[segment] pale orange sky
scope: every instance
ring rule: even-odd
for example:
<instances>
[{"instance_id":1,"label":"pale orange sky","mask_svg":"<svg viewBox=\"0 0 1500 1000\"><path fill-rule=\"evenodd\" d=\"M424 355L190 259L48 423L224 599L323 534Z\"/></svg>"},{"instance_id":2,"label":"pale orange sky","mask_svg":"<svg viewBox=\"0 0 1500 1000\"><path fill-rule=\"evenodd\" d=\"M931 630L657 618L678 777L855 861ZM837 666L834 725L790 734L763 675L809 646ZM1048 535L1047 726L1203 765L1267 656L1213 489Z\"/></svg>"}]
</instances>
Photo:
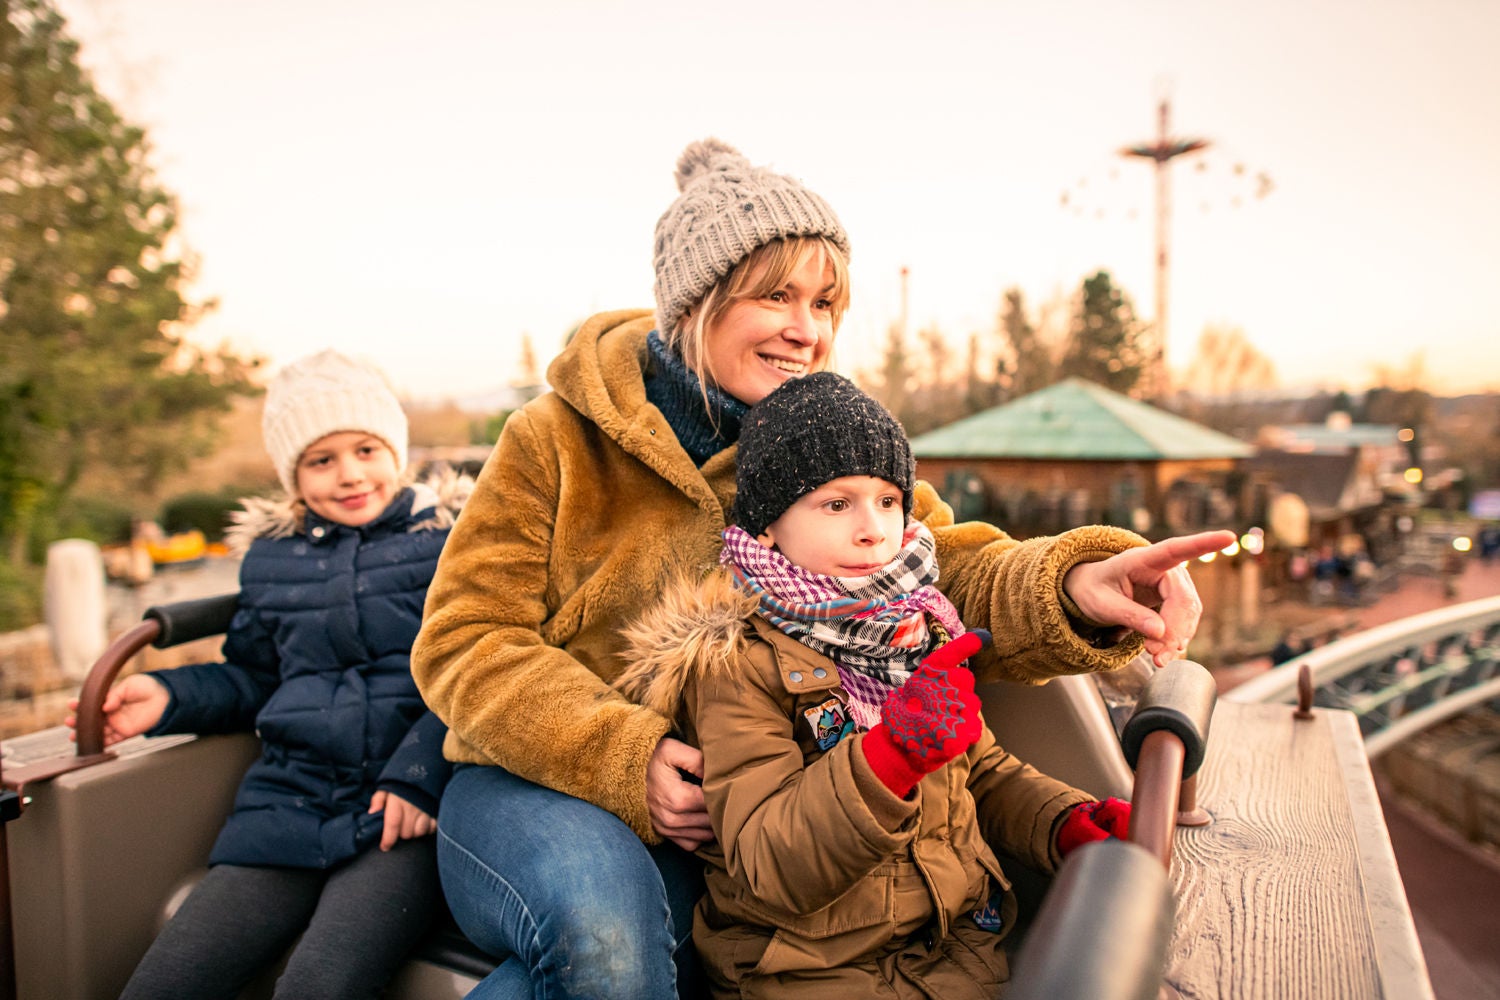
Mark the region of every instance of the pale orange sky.
<instances>
[{"instance_id":1,"label":"pale orange sky","mask_svg":"<svg viewBox=\"0 0 1500 1000\"><path fill-rule=\"evenodd\" d=\"M838 345L842 370L874 368L886 328L899 313L899 268L910 267L910 327L939 325L961 359L969 332L990 330L1003 289L1019 284L1033 306L1070 291L1093 269L1108 268L1147 318L1154 312L1152 170L1114 151L1154 135L1157 96L1171 92L1174 133L1212 140L1203 168L1175 167L1169 363L1185 365L1206 322L1237 326L1276 363L1283 384L1364 388L1377 365L1404 369L1419 350L1433 390L1500 389L1500 314L1493 291L1500 262L1500 59L1500 5L1484 0L1235 3L801 2L612 4L601 0L530 3L285 0L233 5L189 0L60 0L103 90L153 135L159 172L183 202L183 237L202 258L200 289L222 305L194 336L230 340L279 364L326 345L377 359L412 396L469 395L513 380L523 332L547 360L567 329L594 310L651 305L650 236L675 191L671 168L685 143L712 133L811 185L836 207L852 237L855 300ZM1275 189L1257 200L1252 177L1264 171Z\"/></svg>"}]
</instances>

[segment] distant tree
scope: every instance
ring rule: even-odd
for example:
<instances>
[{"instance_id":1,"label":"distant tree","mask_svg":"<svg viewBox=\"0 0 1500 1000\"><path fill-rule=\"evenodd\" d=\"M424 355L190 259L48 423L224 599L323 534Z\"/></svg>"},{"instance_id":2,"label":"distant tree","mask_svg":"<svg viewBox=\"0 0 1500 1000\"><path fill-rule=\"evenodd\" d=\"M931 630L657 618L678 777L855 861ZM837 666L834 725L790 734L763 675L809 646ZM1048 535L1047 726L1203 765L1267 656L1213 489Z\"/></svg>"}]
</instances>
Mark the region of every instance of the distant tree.
<instances>
[{"instance_id":1,"label":"distant tree","mask_svg":"<svg viewBox=\"0 0 1500 1000\"><path fill-rule=\"evenodd\" d=\"M1060 367L1063 376L1088 379L1120 393L1129 393L1141 382L1147 362L1142 342L1142 325L1137 321L1132 304L1123 291L1115 287L1108 272L1102 270L1083 281L1076 299L1066 347Z\"/></svg>"},{"instance_id":2,"label":"distant tree","mask_svg":"<svg viewBox=\"0 0 1500 1000\"><path fill-rule=\"evenodd\" d=\"M1463 486L1469 492L1500 487L1500 394L1486 393L1433 399L1432 417L1422 436L1409 444L1430 447L1440 458L1442 466L1454 466L1464 471Z\"/></svg>"},{"instance_id":3,"label":"distant tree","mask_svg":"<svg viewBox=\"0 0 1500 1000\"><path fill-rule=\"evenodd\" d=\"M1426 387L1428 380L1424 358L1420 352L1411 357L1401 367L1381 365L1374 367L1375 386L1366 392L1363 408L1363 417L1366 422L1381 424L1392 424L1419 430L1432 421L1433 397Z\"/></svg>"},{"instance_id":4,"label":"distant tree","mask_svg":"<svg viewBox=\"0 0 1500 1000\"><path fill-rule=\"evenodd\" d=\"M153 175L145 131L123 119L79 65L79 45L65 33L64 20L47 0L0 0L0 551L19 564L28 535L45 530L45 518L68 498L86 467L115 469L122 490L145 487L212 447L219 417L236 395L252 393L254 364L222 348L209 352L185 343L181 334L212 304L194 304L183 296L191 265L180 249L176 200Z\"/></svg>"},{"instance_id":5,"label":"distant tree","mask_svg":"<svg viewBox=\"0 0 1500 1000\"><path fill-rule=\"evenodd\" d=\"M995 405L999 402L997 381L985 377L981 360L981 342L979 333L972 333L968 340L964 374L963 403L963 416L980 412Z\"/></svg>"},{"instance_id":6,"label":"distant tree","mask_svg":"<svg viewBox=\"0 0 1500 1000\"><path fill-rule=\"evenodd\" d=\"M536 398L542 391L542 380L531 336L527 333L523 333L519 366L520 375L516 387L520 392L523 402Z\"/></svg>"},{"instance_id":7,"label":"distant tree","mask_svg":"<svg viewBox=\"0 0 1500 1000\"><path fill-rule=\"evenodd\" d=\"M901 324L893 323L888 329L885 348L878 374L878 385L871 390L871 394L885 405L898 419L902 419L911 393L913 374L910 356Z\"/></svg>"},{"instance_id":8,"label":"distant tree","mask_svg":"<svg viewBox=\"0 0 1500 1000\"><path fill-rule=\"evenodd\" d=\"M954 352L943 332L936 326L926 326L918 332L918 341L925 356L926 377L918 385L910 385L893 411L910 435L916 435L952 422L966 415L965 398L967 380L963 373L953 374Z\"/></svg>"},{"instance_id":9,"label":"distant tree","mask_svg":"<svg viewBox=\"0 0 1500 1000\"><path fill-rule=\"evenodd\" d=\"M476 432L471 437L470 444L487 444L492 445L497 443L502 430L505 423L514 411L506 409L489 416L476 428Z\"/></svg>"},{"instance_id":10,"label":"distant tree","mask_svg":"<svg viewBox=\"0 0 1500 1000\"><path fill-rule=\"evenodd\" d=\"M1180 376L1183 389L1198 396L1226 397L1249 390L1271 389L1277 385L1277 376L1274 364L1256 348L1239 328L1208 325L1200 335L1195 354Z\"/></svg>"},{"instance_id":11,"label":"distant tree","mask_svg":"<svg viewBox=\"0 0 1500 1000\"><path fill-rule=\"evenodd\" d=\"M1004 342L1008 361L1002 354L1002 360L997 366L997 376L1003 381L1006 398L1016 398L1053 384L1057 379L1057 373L1051 349L1038 328L1028 317L1023 294L1020 288L1013 287L1006 290L1003 297L999 322L1001 338Z\"/></svg>"},{"instance_id":12,"label":"distant tree","mask_svg":"<svg viewBox=\"0 0 1500 1000\"><path fill-rule=\"evenodd\" d=\"M464 410L451 399L428 404L407 403L405 407L408 419L408 436L413 445L432 447L450 447L474 443L475 436L482 433L482 426L476 430L474 415Z\"/></svg>"},{"instance_id":13,"label":"distant tree","mask_svg":"<svg viewBox=\"0 0 1500 1000\"><path fill-rule=\"evenodd\" d=\"M1247 398L1247 391L1271 389L1276 386L1276 371L1271 361L1252 345L1241 329L1209 325L1201 334L1194 355L1187 366L1178 373L1175 392L1171 399L1161 401L1178 414L1221 431L1247 438L1255 436L1261 412L1256 400Z\"/></svg>"},{"instance_id":14,"label":"distant tree","mask_svg":"<svg viewBox=\"0 0 1500 1000\"><path fill-rule=\"evenodd\" d=\"M926 353L930 385L941 386L949 380L949 369L953 360L953 351L942 331L937 326L928 326L918 331L918 339Z\"/></svg>"},{"instance_id":15,"label":"distant tree","mask_svg":"<svg viewBox=\"0 0 1500 1000\"><path fill-rule=\"evenodd\" d=\"M1401 367L1380 365L1375 367L1376 385L1366 392L1362 408L1364 421L1376 424L1394 425L1412 432L1406 438L1409 463L1419 468L1425 465L1423 452L1434 430L1434 398L1426 388L1427 380L1424 357L1418 351Z\"/></svg>"}]
</instances>

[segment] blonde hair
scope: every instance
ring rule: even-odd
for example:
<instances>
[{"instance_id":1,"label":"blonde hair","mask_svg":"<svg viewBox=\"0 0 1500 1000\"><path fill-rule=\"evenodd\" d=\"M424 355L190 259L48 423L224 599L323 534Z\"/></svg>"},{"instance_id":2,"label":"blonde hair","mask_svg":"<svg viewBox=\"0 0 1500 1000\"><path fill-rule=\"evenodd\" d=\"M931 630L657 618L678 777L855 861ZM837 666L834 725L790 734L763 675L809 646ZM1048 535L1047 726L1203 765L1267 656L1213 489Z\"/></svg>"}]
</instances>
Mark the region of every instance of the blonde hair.
<instances>
[{"instance_id":1,"label":"blonde hair","mask_svg":"<svg viewBox=\"0 0 1500 1000\"><path fill-rule=\"evenodd\" d=\"M772 240L748 254L707 292L698 303L681 318L672 330L663 332L667 346L679 356L700 381L705 404L710 377L706 364L708 332L736 302L765 296L784 285L793 273L815 253L820 254L834 272L829 294L832 325L835 334L851 301L847 256L830 238L818 236Z\"/></svg>"}]
</instances>

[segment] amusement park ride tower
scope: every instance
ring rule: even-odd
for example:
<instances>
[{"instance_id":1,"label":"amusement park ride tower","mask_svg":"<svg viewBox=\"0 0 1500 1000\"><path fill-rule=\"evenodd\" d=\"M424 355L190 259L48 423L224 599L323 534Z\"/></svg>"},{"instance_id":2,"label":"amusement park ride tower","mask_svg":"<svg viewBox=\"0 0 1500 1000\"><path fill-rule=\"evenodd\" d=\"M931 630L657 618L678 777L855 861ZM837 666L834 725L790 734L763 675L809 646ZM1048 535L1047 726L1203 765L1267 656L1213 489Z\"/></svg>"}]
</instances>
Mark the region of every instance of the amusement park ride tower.
<instances>
[{"instance_id":1,"label":"amusement park ride tower","mask_svg":"<svg viewBox=\"0 0 1500 1000\"><path fill-rule=\"evenodd\" d=\"M1169 164L1177 157L1205 150L1210 144L1207 140L1194 138L1188 139L1171 137L1169 129L1170 101L1163 97L1158 108L1158 133L1154 141L1126 147L1120 150L1120 155L1150 160L1154 163L1156 178L1155 263L1155 289L1154 322L1150 335L1149 360L1143 387L1146 399L1161 399L1170 389L1165 353L1167 338L1170 213L1171 209Z\"/></svg>"}]
</instances>

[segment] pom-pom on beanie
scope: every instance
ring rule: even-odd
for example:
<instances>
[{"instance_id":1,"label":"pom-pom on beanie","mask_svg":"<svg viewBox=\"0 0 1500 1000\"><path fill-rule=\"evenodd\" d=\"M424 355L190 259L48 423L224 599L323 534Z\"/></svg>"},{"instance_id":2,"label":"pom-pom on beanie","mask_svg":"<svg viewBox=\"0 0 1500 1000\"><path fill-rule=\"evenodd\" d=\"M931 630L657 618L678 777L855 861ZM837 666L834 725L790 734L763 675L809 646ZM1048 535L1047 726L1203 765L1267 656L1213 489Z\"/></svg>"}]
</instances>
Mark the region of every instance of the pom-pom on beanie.
<instances>
[{"instance_id":1,"label":"pom-pom on beanie","mask_svg":"<svg viewBox=\"0 0 1500 1000\"><path fill-rule=\"evenodd\" d=\"M296 494L296 468L299 458L310 445L330 434L342 431L366 432L383 440L393 451L398 472L406 468L408 445L408 421L399 401L382 371L369 363L352 359L330 349L298 360L282 369L268 386L262 424L264 441L282 484L289 494Z\"/></svg>"},{"instance_id":2,"label":"pom-pom on beanie","mask_svg":"<svg viewBox=\"0 0 1500 1000\"><path fill-rule=\"evenodd\" d=\"M911 514L916 467L904 429L891 413L847 379L832 372L818 372L784 382L750 409L742 421L737 460L737 491L731 514L732 521L751 535L759 535L801 497L843 476L871 476L890 482L902 491L905 514Z\"/></svg>"},{"instance_id":3,"label":"pom-pom on beanie","mask_svg":"<svg viewBox=\"0 0 1500 1000\"><path fill-rule=\"evenodd\" d=\"M849 242L842 224L826 201L793 178L751 165L739 151L718 139L708 138L688 145L677 162L676 181L680 194L656 224L653 258L657 327L669 340L676 324L713 286L756 249L778 238L826 236L848 256Z\"/></svg>"}]
</instances>

